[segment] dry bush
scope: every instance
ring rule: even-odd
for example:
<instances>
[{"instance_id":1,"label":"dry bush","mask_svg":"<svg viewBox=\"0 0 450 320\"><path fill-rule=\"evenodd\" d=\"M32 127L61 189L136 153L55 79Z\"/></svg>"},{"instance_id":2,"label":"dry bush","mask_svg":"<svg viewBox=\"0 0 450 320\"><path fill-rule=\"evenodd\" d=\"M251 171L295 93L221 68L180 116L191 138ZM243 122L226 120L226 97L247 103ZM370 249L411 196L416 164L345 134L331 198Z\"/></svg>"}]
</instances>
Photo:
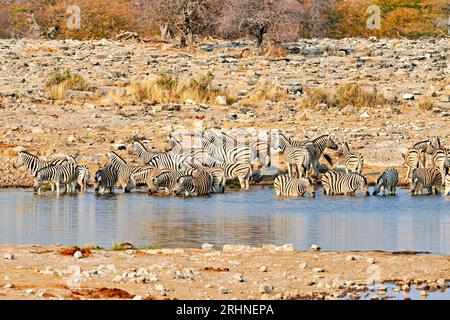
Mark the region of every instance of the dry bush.
<instances>
[{"instance_id":1,"label":"dry bush","mask_svg":"<svg viewBox=\"0 0 450 320\"><path fill-rule=\"evenodd\" d=\"M369 90L363 88L358 84L343 84L334 92L322 88L310 90L309 89L308 96L304 102L303 100L302 106L308 108L317 109L318 104L326 104L328 108L337 108L341 109L348 105L352 105L359 108L375 108L386 104L387 100L384 96L377 92L376 88Z\"/></svg>"},{"instance_id":2,"label":"dry bush","mask_svg":"<svg viewBox=\"0 0 450 320\"><path fill-rule=\"evenodd\" d=\"M429 111L433 109L436 106L434 101L430 98L429 97L425 97L420 99L416 102L416 107L419 109L423 111Z\"/></svg>"},{"instance_id":3,"label":"dry bush","mask_svg":"<svg viewBox=\"0 0 450 320\"><path fill-rule=\"evenodd\" d=\"M255 89L248 93L243 99L239 101L239 105L246 106L258 106L266 102L275 102L288 101L289 97L286 91L281 89L274 85L265 84Z\"/></svg>"},{"instance_id":4,"label":"dry bush","mask_svg":"<svg viewBox=\"0 0 450 320\"><path fill-rule=\"evenodd\" d=\"M25 50L26 54L31 55L38 53L54 53L58 51L56 48L51 47L44 45L39 45L35 46L28 48Z\"/></svg>"},{"instance_id":5,"label":"dry bush","mask_svg":"<svg viewBox=\"0 0 450 320\"><path fill-rule=\"evenodd\" d=\"M64 71L55 71L47 82L46 87L48 91L51 98L55 100L59 100L64 98L66 94L66 90L86 91L90 89L90 86L86 80L80 75L76 73L72 73L68 70Z\"/></svg>"},{"instance_id":6,"label":"dry bush","mask_svg":"<svg viewBox=\"0 0 450 320\"><path fill-rule=\"evenodd\" d=\"M203 76L181 81L167 74L161 74L156 77L144 79L140 81L134 82L129 86L129 91L139 101L150 99L160 103L165 103L176 102L181 103L189 99L193 100L198 103L206 103L215 104L217 96L224 96L229 104L233 100L230 95L212 84L214 77L211 73L209 73Z\"/></svg>"}]
</instances>

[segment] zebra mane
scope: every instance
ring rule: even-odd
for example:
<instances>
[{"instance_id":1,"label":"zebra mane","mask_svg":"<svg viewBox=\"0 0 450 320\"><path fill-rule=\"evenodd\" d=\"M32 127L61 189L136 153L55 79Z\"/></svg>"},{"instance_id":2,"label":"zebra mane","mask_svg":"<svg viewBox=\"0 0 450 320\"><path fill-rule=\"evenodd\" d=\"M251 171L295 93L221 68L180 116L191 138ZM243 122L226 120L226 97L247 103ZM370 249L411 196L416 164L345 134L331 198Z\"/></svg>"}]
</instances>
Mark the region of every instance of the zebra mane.
<instances>
[{"instance_id":1,"label":"zebra mane","mask_svg":"<svg viewBox=\"0 0 450 320\"><path fill-rule=\"evenodd\" d=\"M145 147L143 143L137 140L133 141L134 144L138 146L141 150L148 152L147 148Z\"/></svg>"},{"instance_id":2,"label":"zebra mane","mask_svg":"<svg viewBox=\"0 0 450 320\"><path fill-rule=\"evenodd\" d=\"M114 151L111 151L107 154L110 156L112 164L113 163L117 163L118 165L120 161L120 164L125 165L128 163Z\"/></svg>"},{"instance_id":3,"label":"zebra mane","mask_svg":"<svg viewBox=\"0 0 450 320\"><path fill-rule=\"evenodd\" d=\"M314 143L318 141L326 138L330 138L330 135L329 134L326 134L322 135L312 140L312 143Z\"/></svg>"},{"instance_id":4,"label":"zebra mane","mask_svg":"<svg viewBox=\"0 0 450 320\"><path fill-rule=\"evenodd\" d=\"M26 151L20 151L19 154L28 156L34 158L39 159L37 160L42 160L36 155L34 155Z\"/></svg>"}]
</instances>

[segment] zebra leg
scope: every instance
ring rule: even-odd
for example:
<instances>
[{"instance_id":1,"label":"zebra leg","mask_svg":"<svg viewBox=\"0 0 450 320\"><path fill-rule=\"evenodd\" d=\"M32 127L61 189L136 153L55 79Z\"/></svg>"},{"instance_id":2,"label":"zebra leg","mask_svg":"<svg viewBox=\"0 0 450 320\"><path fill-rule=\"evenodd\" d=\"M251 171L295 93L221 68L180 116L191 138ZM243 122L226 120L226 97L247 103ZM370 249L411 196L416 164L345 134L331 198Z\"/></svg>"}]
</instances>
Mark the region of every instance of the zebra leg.
<instances>
[{"instance_id":1,"label":"zebra leg","mask_svg":"<svg viewBox=\"0 0 450 320\"><path fill-rule=\"evenodd\" d=\"M60 192L60 185L59 181L57 182L56 183L56 192L59 196Z\"/></svg>"},{"instance_id":2,"label":"zebra leg","mask_svg":"<svg viewBox=\"0 0 450 320\"><path fill-rule=\"evenodd\" d=\"M405 179L407 183L409 178L410 172L410 168L411 170L410 166L407 165L406 179L405 177Z\"/></svg>"},{"instance_id":3,"label":"zebra leg","mask_svg":"<svg viewBox=\"0 0 450 320\"><path fill-rule=\"evenodd\" d=\"M239 176L238 179L240 184L241 190L245 189L246 185L246 184L243 177Z\"/></svg>"},{"instance_id":4,"label":"zebra leg","mask_svg":"<svg viewBox=\"0 0 450 320\"><path fill-rule=\"evenodd\" d=\"M318 161L314 161L313 164L314 173L313 176L315 178L317 178L319 173L319 161L317 160Z\"/></svg>"},{"instance_id":5,"label":"zebra leg","mask_svg":"<svg viewBox=\"0 0 450 320\"><path fill-rule=\"evenodd\" d=\"M291 165L292 164L288 163L288 173L289 177L291 177L292 178Z\"/></svg>"}]
</instances>

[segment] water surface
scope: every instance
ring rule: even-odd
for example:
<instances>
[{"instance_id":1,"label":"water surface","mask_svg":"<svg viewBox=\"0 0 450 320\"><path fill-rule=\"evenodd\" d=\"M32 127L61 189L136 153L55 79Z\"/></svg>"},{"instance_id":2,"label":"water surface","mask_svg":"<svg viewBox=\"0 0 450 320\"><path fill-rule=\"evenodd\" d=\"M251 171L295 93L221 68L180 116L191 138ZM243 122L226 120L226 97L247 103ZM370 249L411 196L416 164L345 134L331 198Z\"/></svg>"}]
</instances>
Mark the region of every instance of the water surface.
<instances>
[{"instance_id":1,"label":"water surface","mask_svg":"<svg viewBox=\"0 0 450 320\"><path fill-rule=\"evenodd\" d=\"M423 251L439 254L450 254L450 198L442 196L421 196L411 197L406 190L399 190L396 197L324 197L320 190L316 199L275 199L273 189L253 187L249 192L232 191L201 198L181 198L150 196L144 192L120 193L110 196L96 196L92 192L58 196L50 194L38 195L26 190L0 190L0 243L35 244L99 245L108 249L113 243L130 242L137 246L154 245L169 247L200 246L206 242L218 245L233 243L242 243L252 245L293 243L297 249L307 249L313 243L321 246L323 250L377 250L398 251L404 250Z\"/></svg>"}]
</instances>

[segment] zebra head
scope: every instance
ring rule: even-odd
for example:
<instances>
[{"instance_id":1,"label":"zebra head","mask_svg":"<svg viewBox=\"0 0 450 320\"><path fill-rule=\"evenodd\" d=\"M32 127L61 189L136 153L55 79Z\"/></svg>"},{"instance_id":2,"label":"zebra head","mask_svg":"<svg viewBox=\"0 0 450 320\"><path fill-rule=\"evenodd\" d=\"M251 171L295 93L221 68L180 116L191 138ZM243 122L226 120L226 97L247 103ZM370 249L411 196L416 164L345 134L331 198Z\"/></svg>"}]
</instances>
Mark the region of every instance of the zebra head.
<instances>
[{"instance_id":1,"label":"zebra head","mask_svg":"<svg viewBox=\"0 0 450 320\"><path fill-rule=\"evenodd\" d=\"M441 149L441 145L440 138L437 136L430 139L427 144L425 151L428 154L433 154L436 150Z\"/></svg>"},{"instance_id":2,"label":"zebra head","mask_svg":"<svg viewBox=\"0 0 450 320\"><path fill-rule=\"evenodd\" d=\"M159 185L159 181L158 177L151 177L153 178L149 181L148 182L148 192L151 194L156 193L158 191Z\"/></svg>"},{"instance_id":3,"label":"zebra head","mask_svg":"<svg viewBox=\"0 0 450 320\"><path fill-rule=\"evenodd\" d=\"M383 176L385 175L381 175L377 180L375 186L374 185L374 190L372 194L373 195L375 196L378 195L381 190L381 187L384 185L384 181Z\"/></svg>"},{"instance_id":4,"label":"zebra head","mask_svg":"<svg viewBox=\"0 0 450 320\"><path fill-rule=\"evenodd\" d=\"M304 186L305 184L305 188L308 193L309 193L312 198L314 198L316 195L313 184L311 180L311 179L307 178L309 179L304 179L306 180Z\"/></svg>"},{"instance_id":5,"label":"zebra head","mask_svg":"<svg viewBox=\"0 0 450 320\"><path fill-rule=\"evenodd\" d=\"M192 185L192 176L182 176L178 178L175 186L172 191L173 194L175 195L179 195L183 193L185 193L186 196L189 196L191 187Z\"/></svg>"},{"instance_id":6,"label":"zebra head","mask_svg":"<svg viewBox=\"0 0 450 320\"><path fill-rule=\"evenodd\" d=\"M334 150L338 150L339 148L338 146L333 139L329 136L328 135L326 142L326 146L325 144L326 148L328 148Z\"/></svg>"},{"instance_id":7,"label":"zebra head","mask_svg":"<svg viewBox=\"0 0 450 320\"><path fill-rule=\"evenodd\" d=\"M274 134L270 140L271 140L271 146L276 152L285 151L286 147L288 147L291 143L290 141L283 133L279 132Z\"/></svg>"},{"instance_id":8,"label":"zebra head","mask_svg":"<svg viewBox=\"0 0 450 320\"><path fill-rule=\"evenodd\" d=\"M356 192L361 192L365 194L365 196L369 196L370 195L369 191L368 184L366 177L365 177L361 175L359 176L362 178L358 179L357 184Z\"/></svg>"}]
</instances>

